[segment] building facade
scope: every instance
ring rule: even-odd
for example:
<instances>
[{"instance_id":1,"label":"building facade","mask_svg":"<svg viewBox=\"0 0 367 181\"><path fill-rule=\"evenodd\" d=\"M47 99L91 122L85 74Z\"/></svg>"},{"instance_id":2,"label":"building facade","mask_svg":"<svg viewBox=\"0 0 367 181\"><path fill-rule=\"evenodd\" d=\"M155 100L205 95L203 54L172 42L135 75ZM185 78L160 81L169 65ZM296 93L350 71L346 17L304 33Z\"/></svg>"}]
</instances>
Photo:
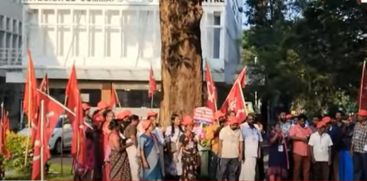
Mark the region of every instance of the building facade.
<instances>
[{"instance_id":1,"label":"building facade","mask_svg":"<svg viewBox=\"0 0 367 181\"><path fill-rule=\"evenodd\" d=\"M36 76L40 79L47 73L50 80L51 93L62 101L64 89L71 66L75 64L77 68L79 86L82 91L84 99L95 105L100 99L108 101L112 83L118 91L122 106L129 107L149 106L150 102L147 97L149 67L153 67L156 80L160 82L160 47L159 0L24 0L23 12L22 39L23 54L21 63L23 71L7 71L5 80L10 83L24 83L26 60L25 52L27 48L31 51L36 70ZM203 0L204 13L201 23L203 59L209 63L212 69L214 80L219 83L231 83L240 60L241 18L240 7L242 0ZM158 107L159 91L154 105Z\"/></svg>"}]
</instances>

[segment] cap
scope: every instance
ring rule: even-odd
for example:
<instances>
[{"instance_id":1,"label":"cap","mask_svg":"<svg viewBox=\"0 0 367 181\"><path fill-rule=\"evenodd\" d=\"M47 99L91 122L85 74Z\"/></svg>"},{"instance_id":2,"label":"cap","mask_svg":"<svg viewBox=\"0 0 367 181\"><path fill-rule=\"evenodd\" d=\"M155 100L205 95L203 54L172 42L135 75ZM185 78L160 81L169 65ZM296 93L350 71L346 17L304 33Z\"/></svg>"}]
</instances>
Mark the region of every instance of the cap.
<instances>
[{"instance_id":1,"label":"cap","mask_svg":"<svg viewBox=\"0 0 367 181\"><path fill-rule=\"evenodd\" d=\"M82 109L85 111L90 109L90 105L86 103L82 103Z\"/></svg>"},{"instance_id":2,"label":"cap","mask_svg":"<svg viewBox=\"0 0 367 181\"><path fill-rule=\"evenodd\" d=\"M323 121L319 121L321 122L318 122L316 126L318 129L323 127L326 126L327 123Z\"/></svg>"},{"instance_id":3,"label":"cap","mask_svg":"<svg viewBox=\"0 0 367 181\"><path fill-rule=\"evenodd\" d=\"M187 115L183 117L181 124L185 126L190 125L194 124L193 123L193 120L191 116Z\"/></svg>"},{"instance_id":4,"label":"cap","mask_svg":"<svg viewBox=\"0 0 367 181\"><path fill-rule=\"evenodd\" d=\"M141 125L142 123L142 129L143 127L144 131L148 129L152 124L152 121L148 120L146 120L142 121Z\"/></svg>"},{"instance_id":5,"label":"cap","mask_svg":"<svg viewBox=\"0 0 367 181\"><path fill-rule=\"evenodd\" d=\"M132 114L131 111L127 110L126 110L119 112L116 116L116 118L122 120L128 117Z\"/></svg>"},{"instance_id":6,"label":"cap","mask_svg":"<svg viewBox=\"0 0 367 181\"><path fill-rule=\"evenodd\" d=\"M239 123L238 119L234 116L230 116L232 117L228 117L228 123L227 121L228 125L239 124Z\"/></svg>"},{"instance_id":7,"label":"cap","mask_svg":"<svg viewBox=\"0 0 367 181\"><path fill-rule=\"evenodd\" d=\"M214 115L215 120L217 120L221 117L224 117L226 115L224 113L220 111L216 111Z\"/></svg>"},{"instance_id":8,"label":"cap","mask_svg":"<svg viewBox=\"0 0 367 181\"><path fill-rule=\"evenodd\" d=\"M323 122L325 125L331 122L331 118L328 116L327 116L323 118L322 119L320 122Z\"/></svg>"},{"instance_id":9,"label":"cap","mask_svg":"<svg viewBox=\"0 0 367 181\"><path fill-rule=\"evenodd\" d=\"M360 116L367 117L367 110L361 109L359 109L358 114Z\"/></svg>"},{"instance_id":10,"label":"cap","mask_svg":"<svg viewBox=\"0 0 367 181\"><path fill-rule=\"evenodd\" d=\"M108 108L108 107L107 103L106 103L102 101L100 101L97 105L97 109L99 110L103 109Z\"/></svg>"},{"instance_id":11,"label":"cap","mask_svg":"<svg viewBox=\"0 0 367 181\"><path fill-rule=\"evenodd\" d=\"M153 111L151 111L147 113L147 116L148 118L154 116L155 117L159 114Z\"/></svg>"}]
</instances>

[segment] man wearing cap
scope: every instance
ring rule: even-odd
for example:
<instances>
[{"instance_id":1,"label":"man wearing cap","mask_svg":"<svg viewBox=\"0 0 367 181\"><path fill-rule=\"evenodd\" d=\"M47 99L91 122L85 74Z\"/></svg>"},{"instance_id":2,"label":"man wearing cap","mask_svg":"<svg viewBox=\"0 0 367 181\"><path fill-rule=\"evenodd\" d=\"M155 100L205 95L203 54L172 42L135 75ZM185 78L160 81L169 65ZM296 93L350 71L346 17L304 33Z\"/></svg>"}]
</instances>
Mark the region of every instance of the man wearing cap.
<instances>
[{"instance_id":1,"label":"man wearing cap","mask_svg":"<svg viewBox=\"0 0 367 181\"><path fill-rule=\"evenodd\" d=\"M228 118L227 126L222 129L219 134L219 148L218 155L220 158L220 163L219 167L218 180L238 180L238 170L239 172L241 162L243 158L243 138L240 131L239 126L239 122L236 117L232 116Z\"/></svg>"},{"instance_id":2,"label":"man wearing cap","mask_svg":"<svg viewBox=\"0 0 367 181\"><path fill-rule=\"evenodd\" d=\"M215 180L217 177L217 172L219 159L218 155L219 147L219 133L222 128L223 128L225 120L225 114L220 111L217 111L214 116L215 122L207 128L206 137L210 142L211 150L210 162L209 164L210 172L209 174L211 179Z\"/></svg>"},{"instance_id":3,"label":"man wearing cap","mask_svg":"<svg viewBox=\"0 0 367 181\"><path fill-rule=\"evenodd\" d=\"M360 109L358 113L358 121L355 126L353 134L352 141L351 151L353 154L353 160L354 176L353 180L367 180L366 171L367 173L367 110Z\"/></svg>"},{"instance_id":4,"label":"man wearing cap","mask_svg":"<svg viewBox=\"0 0 367 181\"><path fill-rule=\"evenodd\" d=\"M244 153L244 161L242 164L240 175L240 180L255 180L256 172L257 158L261 157L260 156L260 144L263 140L261 134L261 132L256 128L254 124L255 122L255 115L253 114L248 114L246 122L241 125L241 131L244 142L245 143L243 147Z\"/></svg>"},{"instance_id":5,"label":"man wearing cap","mask_svg":"<svg viewBox=\"0 0 367 181\"><path fill-rule=\"evenodd\" d=\"M331 164L331 147L333 144L331 138L328 133L324 132L326 131L326 126L325 122L322 121L317 124L317 127L318 131L312 134L308 143L309 147L310 145L310 149L313 165L313 178L316 180L328 180L329 176L329 167Z\"/></svg>"},{"instance_id":6,"label":"man wearing cap","mask_svg":"<svg viewBox=\"0 0 367 181\"><path fill-rule=\"evenodd\" d=\"M302 114L298 116L297 120L297 124L292 127L289 131L289 138L294 141L293 142L293 161L294 165L293 172L293 180L300 180L301 171L301 167L302 169L303 180L309 180L309 177L311 160L310 153L309 155L308 139L312 133L311 129L306 127L305 124L305 120L308 118L303 114Z\"/></svg>"}]
</instances>

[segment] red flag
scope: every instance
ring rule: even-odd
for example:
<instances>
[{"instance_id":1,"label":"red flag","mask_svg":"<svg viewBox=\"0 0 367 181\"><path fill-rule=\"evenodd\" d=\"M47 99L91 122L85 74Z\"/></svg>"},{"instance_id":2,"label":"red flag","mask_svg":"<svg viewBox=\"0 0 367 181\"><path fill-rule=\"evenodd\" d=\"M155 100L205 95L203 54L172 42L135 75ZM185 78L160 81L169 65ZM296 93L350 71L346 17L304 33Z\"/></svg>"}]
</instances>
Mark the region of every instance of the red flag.
<instances>
[{"instance_id":1,"label":"red flag","mask_svg":"<svg viewBox=\"0 0 367 181\"><path fill-rule=\"evenodd\" d=\"M367 75L366 66L366 62L364 62L363 65L361 80L360 85L359 97L358 101L359 105L359 109L362 109L367 110Z\"/></svg>"},{"instance_id":2,"label":"red flag","mask_svg":"<svg viewBox=\"0 0 367 181\"><path fill-rule=\"evenodd\" d=\"M120 106L118 107L121 107L119 100L119 98L116 90L113 84L111 86L111 96L110 107L112 108L116 106L116 104Z\"/></svg>"},{"instance_id":3,"label":"red flag","mask_svg":"<svg viewBox=\"0 0 367 181\"><path fill-rule=\"evenodd\" d=\"M10 153L6 147L6 138L7 134L9 131L9 123L8 112L7 112L3 109L1 110L2 114L0 120L0 153L2 156L3 154L5 158L10 158Z\"/></svg>"},{"instance_id":4,"label":"red flag","mask_svg":"<svg viewBox=\"0 0 367 181\"><path fill-rule=\"evenodd\" d=\"M217 110L217 93L216 88L214 82L212 78L211 71L208 63L206 61L205 79L206 77L207 90L208 96L207 103L207 107L208 107L214 112L218 111Z\"/></svg>"},{"instance_id":5,"label":"red flag","mask_svg":"<svg viewBox=\"0 0 367 181\"><path fill-rule=\"evenodd\" d=\"M156 83L154 77L154 73L152 67L150 67L149 80L149 86L148 97L151 98L153 97L154 93L156 90Z\"/></svg>"},{"instance_id":6,"label":"red flag","mask_svg":"<svg viewBox=\"0 0 367 181\"><path fill-rule=\"evenodd\" d=\"M33 148L34 149L33 153L32 174L32 180L40 179L40 164L46 164L47 160L51 157L48 144L49 140L58 121L60 117L65 110L69 113L72 112L64 106L59 102L54 99L48 95L39 90L38 91L40 101L43 101L43 113L42 112L39 114L43 114L43 136L41 134L41 116L39 116L38 121L36 137ZM41 158L41 150L43 147L43 157L44 163L41 163L40 156ZM41 139L41 135L43 139Z\"/></svg>"},{"instance_id":7,"label":"red flag","mask_svg":"<svg viewBox=\"0 0 367 181\"><path fill-rule=\"evenodd\" d=\"M37 127L37 120L38 104L39 104L37 100L37 86L34 67L30 50L27 50L28 58L27 76L25 85L23 105L23 109L25 114L27 115L28 121L32 129L31 134L32 140L31 138L32 142L33 143Z\"/></svg>"},{"instance_id":8,"label":"red flag","mask_svg":"<svg viewBox=\"0 0 367 181\"><path fill-rule=\"evenodd\" d=\"M242 88L244 88L246 84L246 71L247 71L246 67L244 67L238 76L235 82L237 82L237 80L240 84Z\"/></svg>"},{"instance_id":9,"label":"red flag","mask_svg":"<svg viewBox=\"0 0 367 181\"><path fill-rule=\"evenodd\" d=\"M45 75L41 82L39 86L39 88L41 91L46 93L49 94L49 87L48 80L48 76L46 73Z\"/></svg>"},{"instance_id":10,"label":"red flag","mask_svg":"<svg viewBox=\"0 0 367 181\"><path fill-rule=\"evenodd\" d=\"M81 97L79 92L77 79L75 65L73 65L72 69L67 86L66 87L66 91L65 95L67 96L67 107L75 113L75 115L68 114L69 119L70 118L72 125L73 135L72 139L71 152L73 159L79 164L84 164L85 162L86 157L85 144L84 145L85 139L84 131L85 125L84 127L83 113Z\"/></svg>"},{"instance_id":11,"label":"red flag","mask_svg":"<svg viewBox=\"0 0 367 181\"><path fill-rule=\"evenodd\" d=\"M245 100L243 96L242 88L239 81L236 81L233 86L221 108L221 110L223 113L227 113L228 111L232 111L236 112L236 116L238 119L241 122L245 120L247 115L246 109Z\"/></svg>"}]
</instances>

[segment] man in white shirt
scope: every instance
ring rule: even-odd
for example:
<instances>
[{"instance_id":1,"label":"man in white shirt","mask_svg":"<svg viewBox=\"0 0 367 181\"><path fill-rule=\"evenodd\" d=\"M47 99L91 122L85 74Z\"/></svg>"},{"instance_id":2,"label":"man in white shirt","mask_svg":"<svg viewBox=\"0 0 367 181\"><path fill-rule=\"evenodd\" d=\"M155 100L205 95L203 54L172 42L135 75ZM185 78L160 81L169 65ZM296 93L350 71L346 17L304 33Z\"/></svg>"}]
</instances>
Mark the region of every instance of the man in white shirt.
<instances>
[{"instance_id":1,"label":"man in white shirt","mask_svg":"<svg viewBox=\"0 0 367 181\"><path fill-rule=\"evenodd\" d=\"M239 127L239 122L236 117L233 116L228 118L228 125L221 129L219 136L219 148L218 155L220 158L220 163L219 167L218 180L238 180L238 173L240 166L240 162L243 156L243 139Z\"/></svg>"},{"instance_id":2,"label":"man in white shirt","mask_svg":"<svg viewBox=\"0 0 367 181\"><path fill-rule=\"evenodd\" d=\"M325 132L326 130L326 123L322 121L317 124L317 127L318 131L312 134L309 141L310 150L312 158L313 166L313 175L315 180L328 180L329 174L329 168L331 164L331 146L333 145L330 135Z\"/></svg>"},{"instance_id":3,"label":"man in white shirt","mask_svg":"<svg viewBox=\"0 0 367 181\"><path fill-rule=\"evenodd\" d=\"M254 124L255 120L254 121L255 117L253 114L248 114L246 122L241 125L241 132L245 143L244 146L244 162L242 162L242 165L240 175L240 180L255 180L257 158L261 157L260 156L260 144L263 140L261 134L261 132L256 128Z\"/></svg>"}]
</instances>

